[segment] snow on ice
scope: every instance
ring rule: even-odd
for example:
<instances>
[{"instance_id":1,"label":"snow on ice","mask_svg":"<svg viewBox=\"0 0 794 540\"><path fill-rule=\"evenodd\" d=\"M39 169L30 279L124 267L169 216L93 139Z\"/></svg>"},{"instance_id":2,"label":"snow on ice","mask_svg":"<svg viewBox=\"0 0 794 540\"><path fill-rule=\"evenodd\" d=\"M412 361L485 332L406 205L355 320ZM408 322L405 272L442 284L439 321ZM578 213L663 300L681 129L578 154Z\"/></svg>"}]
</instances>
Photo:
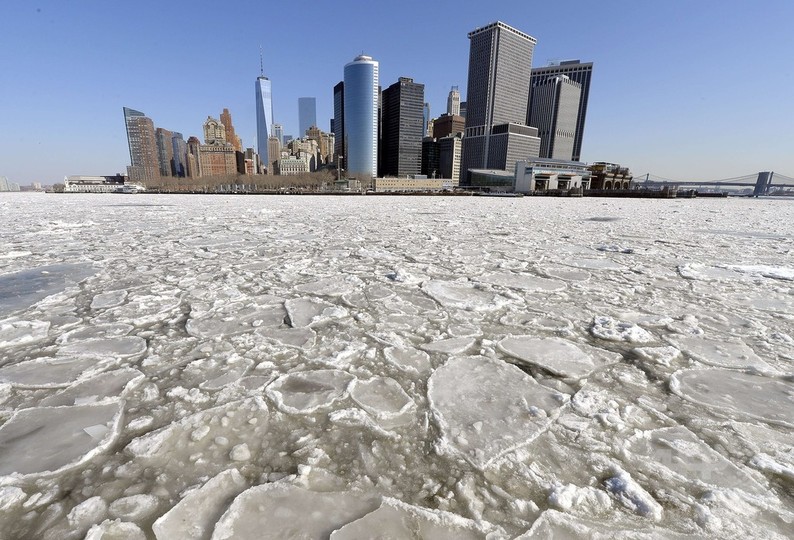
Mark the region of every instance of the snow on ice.
<instances>
[{"instance_id":1,"label":"snow on ice","mask_svg":"<svg viewBox=\"0 0 794 540\"><path fill-rule=\"evenodd\" d=\"M385 537L439 539L588 538L788 538L794 528L794 207L787 201L723 199L666 200L438 197L236 197L7 194L0 196L0 455L0 535L3 539L90 540Z\"/></svg>"}]
</instances>

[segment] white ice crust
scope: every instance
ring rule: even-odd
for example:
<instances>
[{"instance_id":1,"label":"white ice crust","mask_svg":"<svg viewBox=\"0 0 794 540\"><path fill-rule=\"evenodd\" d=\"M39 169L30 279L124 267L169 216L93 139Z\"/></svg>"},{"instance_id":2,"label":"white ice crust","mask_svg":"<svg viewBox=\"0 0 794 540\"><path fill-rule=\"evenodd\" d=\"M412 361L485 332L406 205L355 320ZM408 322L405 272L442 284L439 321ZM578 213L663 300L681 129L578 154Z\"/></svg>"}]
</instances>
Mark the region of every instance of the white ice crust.
<instances>
[{"instance_id":1,"label":"white ice crust","mask_svg":"<svg viewBox=\"0 0 794 540\"><path fill-rule=\"evenodd\" d=\"M724 199L648 200L593 198L377 197L254 197L82 194L67 196L0 193L0 285L0 539L83 540L215 538L567 538L790 538L794 515L790 491L794 477L794 206L783 200Z\"/></svg>"}]
</instances>

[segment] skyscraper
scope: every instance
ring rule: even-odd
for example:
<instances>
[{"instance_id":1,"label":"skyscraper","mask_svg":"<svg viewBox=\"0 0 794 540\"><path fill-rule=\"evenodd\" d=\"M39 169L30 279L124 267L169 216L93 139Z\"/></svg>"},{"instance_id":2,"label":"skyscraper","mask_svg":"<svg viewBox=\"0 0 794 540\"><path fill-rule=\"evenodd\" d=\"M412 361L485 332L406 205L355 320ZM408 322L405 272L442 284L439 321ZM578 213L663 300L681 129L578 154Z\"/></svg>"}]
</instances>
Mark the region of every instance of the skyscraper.
<instances>
[{"instance_id":1,"label":"skyscraper","mask_svg":"<svg viewBox=\"0 0 794 540\"><path fill-rule=\"evenodd\" d=\"M379 64L369 56L361 55L344 66L344 132L347 156L345 167L351 174L357 175L361 181L374 178L377 172L378 150L378 106Z\"/></svg>"},{"instance_id":2,"label":"skyscraper","mask_svg":"<svg viewBox=\"0 0 794 540\"><path fill-rule=\"evenodd\" d=\"M285 144L284 138L283 127L280 123L275 123L272 127L272 136L278 138L281 145Z\"/></svg>"},{"instance_id":3,"label":"skyscraper","mask_svg":"<svg viewBox=\"0 0 794 540\"><path fill-rule=\"evenodd\" d=\"M460 116L460 107L461 103L459 89L458 91L458 86L452 86L448 96L447 105L447 114L451 116Z\"/></svg>"},{"instance_id":4,"label":"skyscraper","mask_svg":"<svg viewBox=\"0 0 794 540\"><path fill-rule=\"evenodd\" d=\"M243 151L241 139L237 136L233 126L231 114L227 108L224 108L220 116L220 122L224 125L226 132L226 138L227 142L231 143L235 150L241 152Z\"/></svg>"},{"instance_id":5,"label":"skyscraper","mask_svg":"<svg viewBox=\"0 0 794 540\"><path fill-rule=\"evenodd\" d=\"M431 120L430 113L431 115L430 108L430 104L425 101L423 108L423 116L422 133L422 137L432 136L432 128L429 129L430 121Z\"/></svg>"},{"instance_id":6,"label":"skyscraper","mask_svg":"<svg viewBox=\"0 0 794 540\"><path fill-rule=\"evenodd\" d=\"M267 164L271 161L268 156L268 141L273 122L272 92L270 80L262 74L256 79L256 111L257 133L257 151L263 164Z\"/></svg>"},{"instance_id":7,"label":"skyscraper","mask_svg":"<svg viewBox=\"0 0 794 540\"><path fill-rule=\"evenodd\" d=\"M172 170L174 157L172 140L173 134L171 131L159 127L155 129L155 136L158 155L158 161L160 176L163 177L168 177L173 175Z\"/></svg>"},{"instance_id":8,"label":"skyscraper","mask_svg":"<svg viewBox=\"0 0 794 540\"><path fill-rule=\"evenodd\" d=\"M558 75L565 75L573 81L581 85L581 96L578 109L572 157L573 161L580 161L583 135L585 123L593 63L583 63L578 60L568 60L555 65L532 69L531 76L531 87L533 88ZM533 119L529 117L528 124L534 126ZM531 113L531 100L529 109ZM529 99L532 100L532 92Z\"/></svg>"},{"instance_id":9,"label":"skyscraper","mask_svg":"<svg viewBox=\"0 0 794 540\"><path fill-rule=\"evenodd\" d=\"M334 151L336 158L338 167L341 158L343 162L345 158L344 123L344 81L340 81L334 88L333 92L334 112L334 119L333 130L335 138L334 145ZM347 163L342 163L343 168Z\"/></svg>"},{"instance_id":10,"label":"skyscraper","mask_svg":"<svg viewBox=\"0 0 794 540\"><path fill-rule=\"evenodd\" d=\"M125 107L123 107L131 164L128 168L128 175L131 181L144 183L151 182L159 179L159 162L153 121L141 112Z\"/></svg>"},{"instance_id":11,"label":"skyscraper","mask_svg":"<svg viewBox=\"0 0 794 540\"><path fill-rule=\"evenodd\" d=\"M383 112L382 120L383 166L382 175L387 176L402 176L419 174L421 170L422 158L424 84L416 83L411 78L402 77L382 92Z\"/></svg>"},{"instance_id":12,"label":"skyscraper","mask_svg":"<svg viewBox=\"0 0 794 540\"><path fill-rule=\"evenodd\" d=\"M316 98L312 97L300 97L298 101L299 131L300 129L299 137L305 137L308 129L314 126L317 126L316 113Z\"/></svg>"},{"instance_id":13,"label":"skyscraper","mask_svg":"<svg viewBox=\"0 0 794 540\"><path fill-rule=\"evenodd\" d=\"M461 171L463 181L468 170L474 168L499 168L496 163L505 163L508 169L513 167L503 155L493 155L493 151L500 151L511 146L512 138L528 136L530 132L517 127L499 129L500 140L507 136L508 146L500 144L498 149L490 146L494 127L509 124L522 124L526 123L532 59L536 39L504 23L498 21L468 33L470 48L467 94L467 109Z\"/></svg>"},{"instance_id":14,"label":"skyscraper","mask_svg":"<svg viewBox=\"0 0 794 540\"><path fill-rule=\"evenodd\" d=\"M573 81L563 74L548 79L533 88L530 114L532 125L538 129L538 133L541 139L540 157L564 160L572 160L581 94L581 85Z\"/></svg>"}]
</instances>

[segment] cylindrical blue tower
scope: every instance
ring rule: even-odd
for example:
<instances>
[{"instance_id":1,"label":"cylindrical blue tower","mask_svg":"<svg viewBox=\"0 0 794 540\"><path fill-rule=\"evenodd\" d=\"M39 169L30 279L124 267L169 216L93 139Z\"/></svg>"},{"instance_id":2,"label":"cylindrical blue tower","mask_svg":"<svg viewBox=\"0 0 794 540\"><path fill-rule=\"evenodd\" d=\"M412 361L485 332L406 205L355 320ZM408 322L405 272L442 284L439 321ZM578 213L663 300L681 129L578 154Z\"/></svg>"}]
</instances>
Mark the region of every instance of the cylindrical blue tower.
<instances>
[{"instance_id":1,"label":"cylindrical blue tower","mask_svg":"<svg viewBox=\"0 0 794 540\"><path fill-rule=\"evenodd\" d=\"M378 62L368 56L360 55L344 67L344 124L346 151L346 159L343 165L350 175L367 180L375 177L377 173L378 87L379 83Z\"/></svg>"}]
</instances>

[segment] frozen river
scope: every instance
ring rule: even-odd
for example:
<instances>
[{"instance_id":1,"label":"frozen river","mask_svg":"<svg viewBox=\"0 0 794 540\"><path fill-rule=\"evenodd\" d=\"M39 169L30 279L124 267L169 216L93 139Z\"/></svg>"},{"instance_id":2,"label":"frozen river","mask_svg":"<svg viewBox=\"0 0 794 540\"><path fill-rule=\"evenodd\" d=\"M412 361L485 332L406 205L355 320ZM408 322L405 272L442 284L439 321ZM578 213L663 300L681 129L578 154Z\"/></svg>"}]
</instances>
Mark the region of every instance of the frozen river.
<instances>
[{"instance_id":1,"label":"frozen river","mask_svg":"<svg viewBox=\"0 0 794 540\"><path fill-rule=\"evenodd\" d=\"M456 539L479 538L787 538L794 534L794 201L733 199L671 200L396 197L54 195L0 194L0 538L7 539L126 539L395 538Z\"/></svg>"}]
</instances>

